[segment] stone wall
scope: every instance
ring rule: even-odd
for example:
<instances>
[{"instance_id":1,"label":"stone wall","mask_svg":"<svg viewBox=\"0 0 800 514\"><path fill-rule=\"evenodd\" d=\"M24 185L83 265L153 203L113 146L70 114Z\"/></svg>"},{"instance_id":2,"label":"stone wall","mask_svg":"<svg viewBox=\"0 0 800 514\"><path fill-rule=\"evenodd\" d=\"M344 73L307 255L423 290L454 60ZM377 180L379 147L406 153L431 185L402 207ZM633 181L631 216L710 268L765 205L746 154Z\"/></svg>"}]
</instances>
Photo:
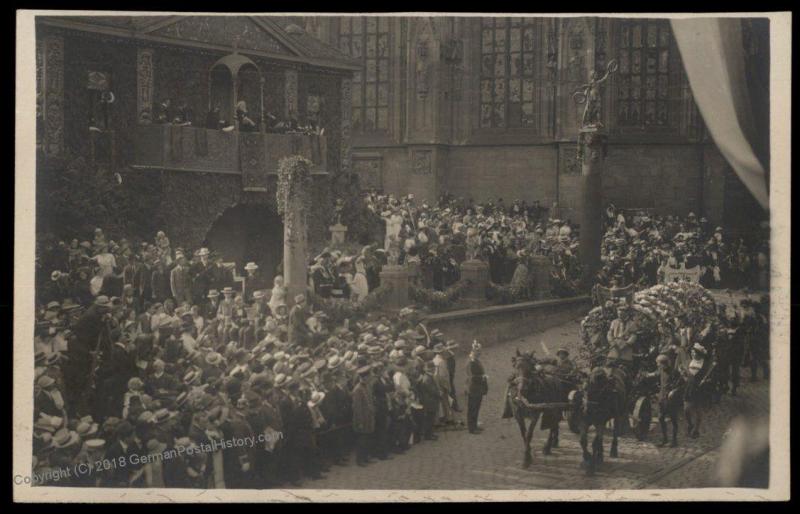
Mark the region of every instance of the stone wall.
<instances>
[{"instance_id":1,"label":"stone wall","mask_svg":"<svg viewBox=\"0 0 800 514\"><path fill-rule=\"evenodd\" d=\"M553 145L532 146L482 146L454 147L450 149L446 175L445 189L458 196L473 197L477 202L500 197L509 205L513 199L524 199L530 202L538 200L546 207L556 200L557 174L557 153Z\"/></svg>"},{"instance_id":2,"label":"stone wall","mask_svg":"<svg viewBox=\"0 0 800 514\"><path fill-rule=\"evenodd\" d=\"M461 344L461 351L467 351L472 341L477 340L484 346L496 344L527 336L578 319L586 314L591 307L591 300L587 297L538 301L476 309L471 309L431 315L424 320L429 329L437 328Z\"/></svg>"}]
</instances>

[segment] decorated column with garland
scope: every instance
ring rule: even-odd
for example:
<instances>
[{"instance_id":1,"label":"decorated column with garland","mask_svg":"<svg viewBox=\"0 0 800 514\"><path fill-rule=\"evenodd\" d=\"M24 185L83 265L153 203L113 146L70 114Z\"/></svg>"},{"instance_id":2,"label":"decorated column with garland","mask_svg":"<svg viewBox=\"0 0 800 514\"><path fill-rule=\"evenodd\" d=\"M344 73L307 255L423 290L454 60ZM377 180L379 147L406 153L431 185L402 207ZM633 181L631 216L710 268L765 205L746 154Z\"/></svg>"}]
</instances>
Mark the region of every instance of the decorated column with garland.
<instances>
[{"instance_id":1,"label":"decorated column with garland","mask_svg":"<svg viewBox=\"0 0 800 514\"><path fill-rule=\"evenodd\" d=\"M308 160L300 156L290 156L279 160L278 175L277 202L279 214L283 217L284 231L283 273L287 292L287 298L289 305L293 304L296 295L307 291L308 285L308 253L307 214L311 206L311 176L310 171L312 163Z\"/></svg>"}]
</instances>

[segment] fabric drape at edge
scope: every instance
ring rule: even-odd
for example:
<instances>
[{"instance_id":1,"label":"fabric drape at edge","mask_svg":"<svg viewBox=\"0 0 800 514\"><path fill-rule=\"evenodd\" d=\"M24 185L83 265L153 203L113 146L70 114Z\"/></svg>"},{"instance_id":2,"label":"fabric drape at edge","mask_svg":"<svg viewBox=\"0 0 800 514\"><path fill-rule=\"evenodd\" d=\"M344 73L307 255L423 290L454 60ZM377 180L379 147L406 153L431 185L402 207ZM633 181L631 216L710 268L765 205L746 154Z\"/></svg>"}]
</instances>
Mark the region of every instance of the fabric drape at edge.
<instances>
[{"instance_id":1,"label":"fabric drape at edge","mask_svg":"<svg viewBox=\"0 0 800 514\"><path fill-rule=\"evenodd\" d=\"M762 207L767 208L769 203L764 168L754 153L752 143L753 119L749 94L746 83L744 49L742 43L741 19L733 18L671 19L673 31L695 100L712 137L720 151L742 181Z\"/></svg>"}]
</instances>

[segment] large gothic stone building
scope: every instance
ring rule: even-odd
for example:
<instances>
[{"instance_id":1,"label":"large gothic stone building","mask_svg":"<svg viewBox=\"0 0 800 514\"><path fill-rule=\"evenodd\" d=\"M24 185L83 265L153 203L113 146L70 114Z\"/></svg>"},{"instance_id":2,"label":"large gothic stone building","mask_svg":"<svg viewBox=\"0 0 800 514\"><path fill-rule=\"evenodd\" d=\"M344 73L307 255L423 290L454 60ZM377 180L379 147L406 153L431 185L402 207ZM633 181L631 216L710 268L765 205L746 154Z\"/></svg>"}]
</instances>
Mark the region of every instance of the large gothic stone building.
<instances>
[{"instance_id":1,"label":"large gothic stone building","mask_svg":"<svg viewBox=\"0 0 800 514\"><path fill-rule=\"evenodd\" d=\"M706 215L711 223L735 227L747 222L742 213L762 212L711 142L693 99L668 20L645 19L492 17L308 17L297 20L309 33L361 62L352 82L352 166L366 186L393 193L411 193L430 200L442 191L479 200L524 198L550 208L557 203L557 216L579 220L579 164L575 161L578 120L583 108L574 101L573 91L589 81L594 69L602 73L613 59L619 68L604 84L602 107L604 121L610 135L603 181L603 200L624 208L646 208L663 213ZM745 26L746 42L752 61L753 90L768 86L768 33ZM768 121L763 132L767 139L761 150L768 148ZM768 90L760 95L768 102Z\"/></svg>"}]
</instances>

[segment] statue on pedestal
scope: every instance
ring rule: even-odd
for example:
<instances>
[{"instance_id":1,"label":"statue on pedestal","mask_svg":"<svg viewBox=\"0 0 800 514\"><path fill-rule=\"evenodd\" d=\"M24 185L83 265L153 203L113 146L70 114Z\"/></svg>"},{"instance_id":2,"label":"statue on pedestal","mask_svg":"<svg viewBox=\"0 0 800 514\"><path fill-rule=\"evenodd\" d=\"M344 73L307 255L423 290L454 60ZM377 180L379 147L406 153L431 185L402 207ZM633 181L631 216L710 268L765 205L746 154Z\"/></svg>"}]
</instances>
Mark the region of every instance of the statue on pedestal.
<instances>
[{"instance_id":1,"label":"statue on pedestal","mask_svg":"<svg viewBox=\"0 0 800 514\"><path fill-rule=\"evenodd\" d=\"M344 208L344 201L340 198L337 199L335 204L334 211L335 220L336 224L342 224L342 216Z\"/></svg>"},{"instance_id":2,"label":"statue on pedestal","mask_svg":"<svg viewBox=\"0 0 800 514\"><path fill-rule=\"evenodd\" d=\"M600 85L608 79L611 74L615 72L618 68L616 61L612 60L608 64L604 75L600 76L600 73L596 70L592 72L590 82L581 86L572 94L577 104L585 104L581 122L582 128L597 128L603 126L601 112L601 104L602 100L600 92Z\"/></svg>"}]
</instances>

